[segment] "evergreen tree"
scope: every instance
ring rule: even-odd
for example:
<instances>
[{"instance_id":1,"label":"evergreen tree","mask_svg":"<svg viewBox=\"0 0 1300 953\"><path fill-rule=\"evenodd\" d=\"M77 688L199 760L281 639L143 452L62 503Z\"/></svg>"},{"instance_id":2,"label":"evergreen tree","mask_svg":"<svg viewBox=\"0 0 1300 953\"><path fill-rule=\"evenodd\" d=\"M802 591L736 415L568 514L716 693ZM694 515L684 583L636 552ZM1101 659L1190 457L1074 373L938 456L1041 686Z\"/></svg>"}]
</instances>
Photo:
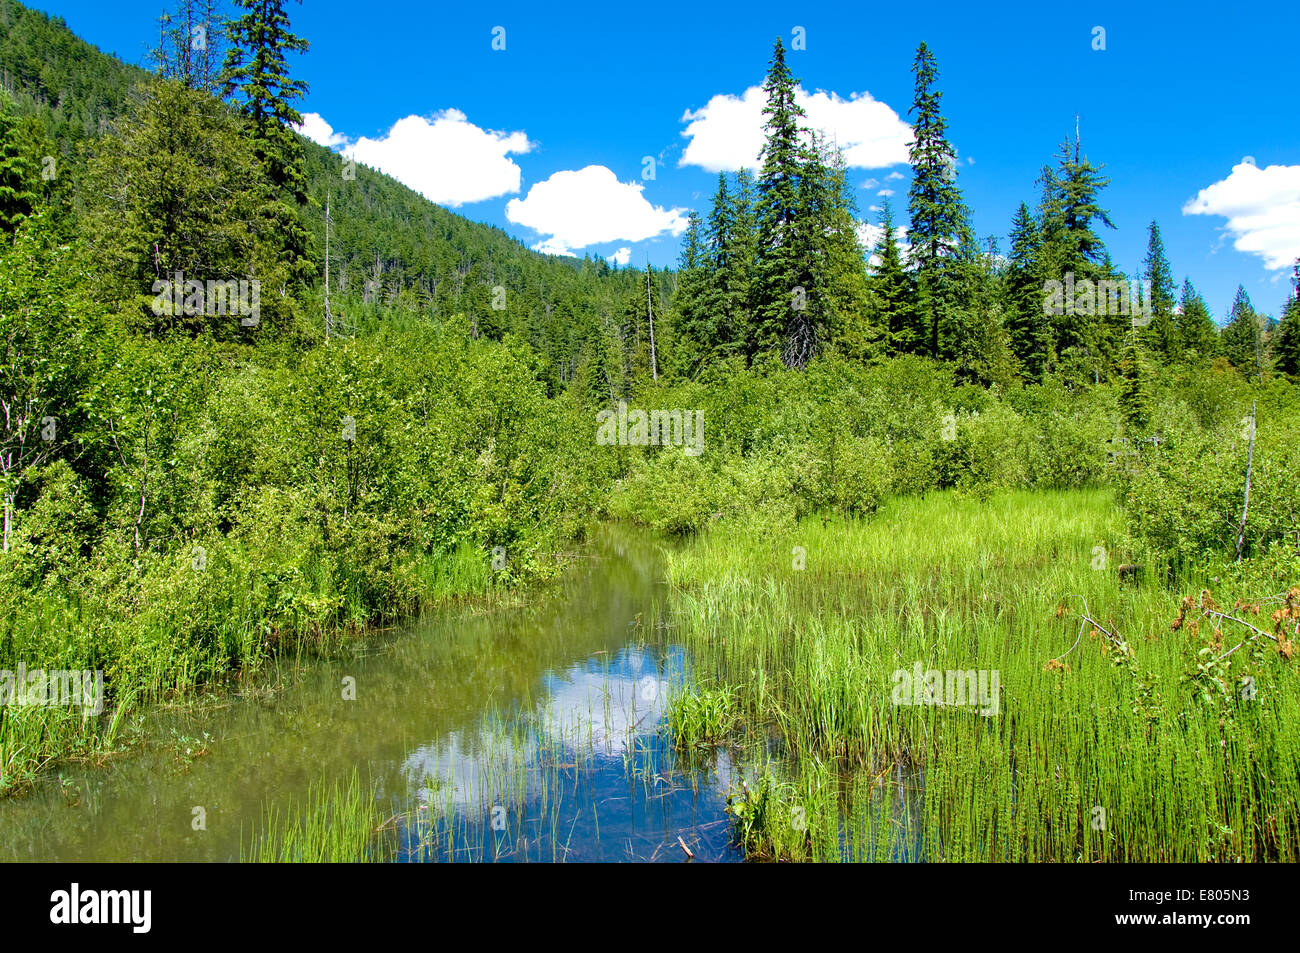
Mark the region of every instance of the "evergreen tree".
<instances>
[{"instance_id":1,"label":"evergreen tree","mask_svg":"<svg viewBox=\"0 0 1300 953\"><path fill-rule=\"evenodd\" d=\"M871 320L865 255L859 238L856 202L849 183L843 155L839 150L821 143L822 160L817 167L822 172L821 204L812 210L812 243L817 250L816 297L826 303L826 333L851 359L864 360L876 356L880 351L883 335L882 329Z\"/></svg>"},{"instance_id":2,"label":"evergreen tree","mask_svg":"<svg viewBox=\"0 0 1300 953\"><path fill-rule=\"evenodd\" d=\"M1007 328L1011 348L1020 365L1022 375L1027 382L1041 382L1050 363L1052 350L1051 325L1044 308L1044 294L1040 266L1041 241L1038 228L1026 204L1021 202L1012 224L1010 260L1006 276Z\"/></svg>"},{"instance_id":3,"label":"evergreen tree","mask_svg":"<svg viewBox=\"0 0 1300 953\"><path fill-rule=\"evenodd\" d=\"M1229 320L1222 332L1223 351L1231 364L1247 377L1263 376L1263 322L1254 310L1249 297L1243 286L1239 285L1233 303Z\"/></svg>"},{"instance_id":4,"label":"evergreen tree","mask_svg":"<svg viewBox=\"0 0 1300 953\"><path fill-rule=\"evenodd\" d=\"M221 49L224 27L217 0L178 0L171 12L164 12L159 19L160 32L159 46L153 54L161 77L178 81L191 88L217 95L220 90Z\"/></svg>"},{"instance_id":5,"label":"evergreen tree","mask_svg":"<svg viewBox=\"0 0 1300 953\"><path fill-rule=\"evenodd\" d=\"M764 108L766 140L760 156L762 163L757 185L758 198L756 211L758 238L754 291L755 332L751 345L751 357L760 352L780 351L786 363L802 366L817 348L816 330L807 313L811 285L812 250L808 244L808 232L800 218L809 194L802 184L807 154L800 120L806 113L794 100L797 82L786 65L784 48L778 37L763 88L768 100Z\"/></svg>"},{"instance_id":6,"label":"evergreen tree","mask_svg":"<svg viewBox=\"0 0 1300 953\"><path fill-rule=\"evenodd\" d=\"M956 256L948 261L945 276L951 287L946 306L936 311L937 331L935 338L938 358L953 362L956 377L959 381L972 382L980 378L981 353L988 343L987 334L993 300L993 274L991 261L982 252L970 228L963 223L961 230L961 240Z\"/></svg>"},{"instance_id":7,"label":"evergreen tree","mask_svg":"<svg viewBox=\"0 0 1300 953\"><path fill-rule=\"evenodd\" d=\"M1151 416L1150 370L1138 335L1130 331L1119 368L1120 380L1119 404L1129 435L1136 437L1145 433L1149 427Z\"/></svg>"},{"instance_id":8,"label":"evergreen tree","mask_svg":"<svg viewBox=\"0 0 1300 953\"><path fill-rule=\"evenodd\" d=\"M679 258L676 292L674 296L675 326L677 331L678 365L682 372L693 375L701 361L711 354L708 304L709 278L706 267L708 251L702 235L703 227L699 214L693 211L688 215L688 224Z\"/></svg>"},{"instance_id":9,"label":"evergreen tree","mask_svg":"<svg viewBox=\"0 0 1300 953\"><path fill-rule=\"evenodd\" d=\"M882 234L873 252L875 263L869 282L876 322L883 329L885 350L887 354L918 353L923 349L925 342L924 330L919 326L915 310L912 306L913 294L912 277L903 265L901 253L896 238L891 206L887 198L882 206Z\"/></svg>"},{"instance_id":10,"label":"evergreen tree","mask_svg":"<svg viewBox=\"0 0 1300 953\"><path fill-rule=\"evenodd\" d=\"M1220 352L1219 330L1204 301L1196 291L1189 279L1185 279L1180 298L1178 319L1176 324L1180 351L1187 362L1206 362Z\"/></svg>"},{"instance_id":11,"label":"evergreen tree","mask_svg":"<svg viewBox=\"0 0 1300 953\"><path fill-rule=\"evenodd\" d=\"M1153 220L1149 226L1148 250L1144 262L1143 278L1150 286L1150 323L1144 327L1144 339L1147 349L1165 364L1183 359L1175 314L1175 291L1170 264L1166 255L1158 223ZM1136 308L1138 302L1131 302L1131 307Z\"/></svg>"},{"instance_id":12,"label":"evergreen tree","mask_svg":"<svg viewBox=\"0 0 1300 953\"><path fill-rule=\"evenodd\" d=\"M912 69L915 76L915 95L909 115L915 114L909 160L914 174L909 191L910 240L917 287L918 315L928 334L927 354L952 356L965 350L965 342L956 339L964 326L958 315L955 259L965 238L967 216L956 181L956 152L946 138L946 121L940 111L942 93L933 87L938 75L935 58L925 43L920 43Z\"/></svg>"},{"instance_id":13,"label":"evergreen tree","mask_svg":"<svg viewBox=\"0 0 1300 953\"><path fill-rule=\"evenodd\" d=\"M284 0L234 0L246 12L229 24L230 49L225 62L223 74L225 96L233 98L252 125L260 159L273 185L287 190L300 201L305 201L305 184L300 151L290 126L302 123L302 116L292 104L309 91L306 82L290 77L286 53L301 53L308 49L308 42L291 33Z\"/></svg>"},{"instance_id":14,"label":"evergreen tree","mask_svg":"<svg viewBox=\"0 0 1300 953\"><path fill-rule=\"evenodd\" d=\"M31 123L20 120L12 113L2 90L0 90L0 240L11 236L21 221L32 213L39 203L39 168L32 150Z\"/></svg>"},{"instance_id":15,"label":"evergreen tree","mask_svg":"<svg viewBox=\"0 0 1300 953\"><path fill-rule=\"evenodd\" d=\"M724 310L726 322L717 342L721 354L725 356L744 353L752 334L753 322L751 303L757 245L753 179L749 171L743 168L736 173L735 189L730 193L731 205L730 227L727 232L727 241L721 252L723 267L722 285Z\"/></svg>"},{"instance_id":16,"label":"evergreen tree","mask_svg":"<svg viewBox=\"0 0 1300 953\"><path fill-rule=\"evenodd\" d=\"M1104 245L1094 229L1094 221L1113 228L1107 211L1100 206L1100 192L1110 183L1086 157L1081 157L1078 137L1067 138L1058 152L1056 169L1046 168L1042 177L1043 197L1039 212L1039 226L1043 247L1043 279L1065 282L1071 278L1075 287L1089 281L1094 289L1091 308L1085 300L1067 301L1052 318L1052 332L1060 362L1097 380L1103 367L1113 366L1116 350L1132 323L1131 315L1115 313L1103 317L1095 291L1099 281L1118 279Z\"/></svg>"},{"instance_id":17,"label":"evergreen tree","mask_svg":"<svg viewBox=\"0 0 1300 953\"><path fill-rule=\"evenodd\" d=\"M255 151L276 199L287 195L291 204L279 203L274 209L279 219L283 255L296 278L305 279L316 271L310 258L308 237L292 205L307 205L306 178L300 142L290 126L301 124L302 117L293 104L309 90L306 82L291 77L285 55L307 51L309 43L290 32L284 0L234 0L245 12L227 25L230 45L223 71L224 94L235 101L251 126Z\"/></svg>"},{"instance_id":18,"label":"evergreen tree","mask_svg":"<svg viewBox=\"0 0 1300 953\"><path fill-rule=\"evenodd\" d=\"M158 302L155 281L171 282L179 272L183 282L229 281L257 281L269 291L260 295L258 327L285 323L287 302L269 290L283 285L289 277L281 255L278 215L262 170L251 156L240 122L217 100L170 80L154 80L121 124L120 135L101 138L85 172L87 207L80 223L93 266L91 270L104 300L135 299L140 303L133 311L147 330L183 329L195 333L209 331L220 337L243 337L241 318L229 310L222 316L205 301L197 309L185 308L173 298L170 306Z\"/></svg>"},{"instance_id":19,"label":"evergreen tree","mask_svg":"<svg viewBox=\"0 0 1300 953\"><path fill-rule=\"evenodd\" d=\"M1273 361L1276 371L1300 378L1300 258L1294 265L1293 282L1293 293L1285 305L1282 318L1274 338L1273 349Z\"/></svg>"}]
</instances>

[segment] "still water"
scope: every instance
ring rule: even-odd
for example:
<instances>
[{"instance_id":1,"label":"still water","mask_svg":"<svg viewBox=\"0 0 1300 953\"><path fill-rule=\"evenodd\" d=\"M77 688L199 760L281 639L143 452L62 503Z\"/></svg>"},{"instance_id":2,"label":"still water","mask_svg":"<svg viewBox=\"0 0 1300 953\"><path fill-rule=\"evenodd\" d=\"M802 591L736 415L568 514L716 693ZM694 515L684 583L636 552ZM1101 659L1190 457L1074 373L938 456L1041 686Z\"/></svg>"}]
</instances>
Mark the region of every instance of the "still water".
<instances>
[{"instance_id":1,"label":"still water","mask_svg":"<svg viewBox=\"0 0 1300 953\"><path fill-rule=\"evenodd\" d=\"M0 800L0 861L235 861L259 830L267 810L303 801L309 786L343 781L354 772L372 789L395 834L399 861L633 860L682 862L688 847L698 861L742 860L730 843L724 802L734 769L725 750L683 760L661 732L667 695L690 677L687 659L664 631L650 631L663 570L653 541L617 527L606 527L563 580L520 607L449 607L373 639L363 656L336 662L309 662L247 694L216 697L186 709L153 711L142 729L144 741L100 766L67 766L22 798Z\"/></svg>"}]
</instances>

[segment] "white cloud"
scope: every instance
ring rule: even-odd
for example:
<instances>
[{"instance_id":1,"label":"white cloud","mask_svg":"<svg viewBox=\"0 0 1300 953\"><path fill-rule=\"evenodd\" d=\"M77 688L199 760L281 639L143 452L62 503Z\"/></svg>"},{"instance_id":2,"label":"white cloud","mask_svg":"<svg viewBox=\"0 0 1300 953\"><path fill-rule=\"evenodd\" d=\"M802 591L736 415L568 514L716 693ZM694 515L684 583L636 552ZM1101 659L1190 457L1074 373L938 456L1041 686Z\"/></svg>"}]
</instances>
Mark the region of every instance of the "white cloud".
<instances>
[{"instance_id":1,"label":"white cloud","mask_svg":"<svg viewBox=\"0 0 1300 953\"><path fill-rule=\"evenodd\" d=\"M630 262L631 252L630 247L621 247L610 255L605 256L607 260L620 267L626 266Z\"/></svg>"},{"instance_id":2,"label":"white cloud","mask_svg":"<svg viewBox=\"0 0 1300 953\"><path fill-rule=\"evenodd\" d=\"M897 171L893 171L888 174L885 178L886 181L897 180L902 180L904 177L903 173Z\"/></svg>"},{"instance_id":3,"label":"white cloud","mask_svg":"<svg viewBox=\"0 0 1300 953\"><path fill-rule=\"evenodd\" d=\"M833 92L817 91L811 94L799 87L796 91L796 101L808 113L803 122L809 128L822 132L842 149L847 167L868 169L887 167L908 161L908 145L912 137L911 127L887 104L877 101L868 92L852 93L847 100ZM687 110L680 120L688 124L682 134L689 140L678 165L695 165L712 172L731 171L744 167L757 171L759 166L758 156L764 142L764 117L762 111L766 98L761 88L754 85L741 95L717 94L698 110Z\"/></svg>"},{"instance_id":4,"label":"white cloud","mask_svg":"<svg viewBox=\"0 0 1300 953\"><path fill-rule=\"evenodd\" d=\"M508 133L485 130L469 122L465 114L457 109L448 109L429 118L411 115L397 121L385 135L376 139L362 137L343 151L343 155L387 174L434 202L453 207L520 191L521 170L508 155L527 153L532 147L523 131Z\"/></svg>"},{"instance_id":5,"label":"white cloud","mask_svg":"<svg viewBox=\"0 0 1300 953\"><path fill-rule=\"evenodd\" d=\"M880 184L878 180L874 178L869 178L861 183L860 187L866 189L877 188Z\"/></svg>"},{"instance_id":6,"label":"white cloud","mask_svg":"<svg viewBox=\"0 0 1300 953\"><path fill-rule=\"evenodd\" d=\"M887 189L882 189L877 192L877 196L887 197L892 197L896 192L892 189L885 188Z\"/></svg>"},{"instance_id":7,"label":"white cloud","mask_svg":"<svg viewBox=\"0 0 1300 953\"><path fill-rule=\"evenodd\" d=\"M328 122L319 113L305 113L301 124L293 127L298 132L314 142L331 149L340 145L345 145L348 141L347 137L340 133L336 133Z\"/></svg>"},{"instance_id":8,"label":"white cloud","mask_svg":"<svg viewBox=\"0 0 1300 953\"><path fill-rule=\"evenodd\" d=\"M1234 246L1238 251L1258 255L1269 269L1287 269L1300 254L1300 166L1271 165L1261 170L1251 161L1244 160L1233 167L1230 176L1203 189L1183 206L1183 215L1217 215L1227 219L1226 229L1234 235Z\"/></svg>"},{"instance_id":9,"label":"white cloud","mask_svg":"<svg viewBox=\"0 0 1300 953\"><path fill-rule=\"evenodd\" d=\"M600 243L622 240L641 241L666 232L678 237L687 228L686 209L653 206L643 195L644 185L636 182L621 183L609 168L593 164L582 169L556 172L547 179L532 186L524 199L511 199L506 205L506 217L510 222L530 228L546 237L535 248L553 254L574 254L573 250Z\"/></svg>"}]
</instances>

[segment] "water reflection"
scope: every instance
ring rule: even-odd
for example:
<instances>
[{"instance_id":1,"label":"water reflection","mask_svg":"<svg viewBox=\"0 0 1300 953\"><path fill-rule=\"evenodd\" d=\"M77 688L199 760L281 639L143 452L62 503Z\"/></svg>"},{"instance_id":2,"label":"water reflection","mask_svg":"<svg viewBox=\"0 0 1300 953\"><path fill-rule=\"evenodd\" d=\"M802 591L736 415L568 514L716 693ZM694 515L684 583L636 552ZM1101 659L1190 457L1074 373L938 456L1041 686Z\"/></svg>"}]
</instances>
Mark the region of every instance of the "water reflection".
<instances>
[{"instance_id":1,"label":"water reflection","mask_svg":"<svg viewBox=\"0 0 1300 953\"><path fill-rule=\"evenodd\" d=\"M682 762L658 733L669 689L689 676L685 656L642 628L641 618L651 618L662 571L657 546L642 534L606 527L564 581L526 604L508 608L450 607L376 641L362 658L307 664L270 690L244 697L218 696L202 709L154 710L143 729L144 743L100 766L67 765L23 798L0 800L0 860L237 861L268 810L302 800L310 783L332 784L356 771L374 783L400 830L405 859L464 859L470 854L427 838L436 821L448 831L484 829L495 847L480 859L684 859L678 835L703 859L739 859L726 845L727 825L722 809L731 768L725 755L708 762ZM509 824L504 832L492 829L492 807L507 808ZM187 739L206 737L204 755L189 758ZM355 701L342 698L342 679L355 678ZM194 807L203 807L206 827L194 828Z\"/></svg>"}]
</instances>

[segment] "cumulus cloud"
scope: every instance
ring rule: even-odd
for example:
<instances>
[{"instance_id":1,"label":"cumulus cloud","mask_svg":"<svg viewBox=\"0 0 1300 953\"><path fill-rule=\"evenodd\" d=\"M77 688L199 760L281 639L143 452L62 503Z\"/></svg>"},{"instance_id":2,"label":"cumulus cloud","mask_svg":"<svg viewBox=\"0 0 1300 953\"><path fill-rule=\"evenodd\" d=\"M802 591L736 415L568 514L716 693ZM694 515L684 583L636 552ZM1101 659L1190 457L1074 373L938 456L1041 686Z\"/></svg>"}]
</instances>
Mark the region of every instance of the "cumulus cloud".
<instances>
[{"instance_id":1,"label":"cumulus cloud","mask_svg":"<svg viewBox=\"0 0 1300 953\"><path fill-rule=\"evenodd\" d=\"M314 142L331 149L345 144L349 141L345 135L335 132L330 124L318 113L305 113L301 124L293 127L298 132Z\"/></svg>"},{"instance_id":2,"label":"cumulus cloud","mask_svg":"<svg viewBox=\"0 0 1300 953\"><path fill-rule=\"evenodd\" d=\"M1225 218L1227 231L1233 235L1235 248L1239 251L1256 255L1263 259L1266 269L1275 270L1287 268L1300 254L1300 166L1272 165L1260 170L1249 158L1234 166L1229 176L1203 189L1183 206L1183 215L1213 215Z\"/></svg>"},{"instance_id":3,"label":"cumulus cloud","mask_svg":"<svg viewBox=\"0 0 1300 953\"><path fill-rule=\"evenodd\" d=\"M910 126L887 104L877 101L867 92L853 93L846 99L833 92L817 91L812 94L800 88L796 90L796 101L807 113L804 124L815 131L819 131L843 150L846 165L851 168L882 168L906 162L912 134ZM758 171L758 156L764 142L764 117L762 111L766 98L761 88L754 85L739 96L724 94L715 95L699 110L685 112L680 120L687 124L682 134L689 140L678 165L695 165L712 172L736 170L743 167Z\"/></svg>"},{"instance_id":4,"label":"cumulus cloud","mask_svg":"<svg viewBox=\"0 0 1300 953\"><path fill-rule=\"evenodd\" d=\"M457 109L448 109L429 118L412 115L398 120L384 136L374 139L363 137L343 150L343 155L387 174L436 203L453 207L520 191L521 169L509 156L528 152L533 147L523 132L508 133L485 130L469 122L465 114ZM324 129L330 128L321 120Z\"/></svg>"},{"instance_id":5,"label":"cumulus cloud","mask_svg":"<svg viewBox=\"0 0 1300 953\"><path fill-rule=\"evenodd\" d=\"M626 266L630 262L631 252L630 247L621 247L611 254L604 257L612 263L620 267Z\"/></svg>"},{"instance_id":6,"label":"cumulus cloud","mask_svg":"<svg viewBox=\"0 0 1300 953\"><path fill-rule=\"evenodd\" d=\"M532 186L524 199L511 199L505 208L508 221L531 229L546 237L533 248L553 254L574 254L573 250L596 244L621 240L640 241L665 233L679 236L687 228L686 209L654 207L643 195L644 185L637 182L622 183L606 166L591 165L581 169L556 172L547 179Z\"/></svg>"}]
</instances>

